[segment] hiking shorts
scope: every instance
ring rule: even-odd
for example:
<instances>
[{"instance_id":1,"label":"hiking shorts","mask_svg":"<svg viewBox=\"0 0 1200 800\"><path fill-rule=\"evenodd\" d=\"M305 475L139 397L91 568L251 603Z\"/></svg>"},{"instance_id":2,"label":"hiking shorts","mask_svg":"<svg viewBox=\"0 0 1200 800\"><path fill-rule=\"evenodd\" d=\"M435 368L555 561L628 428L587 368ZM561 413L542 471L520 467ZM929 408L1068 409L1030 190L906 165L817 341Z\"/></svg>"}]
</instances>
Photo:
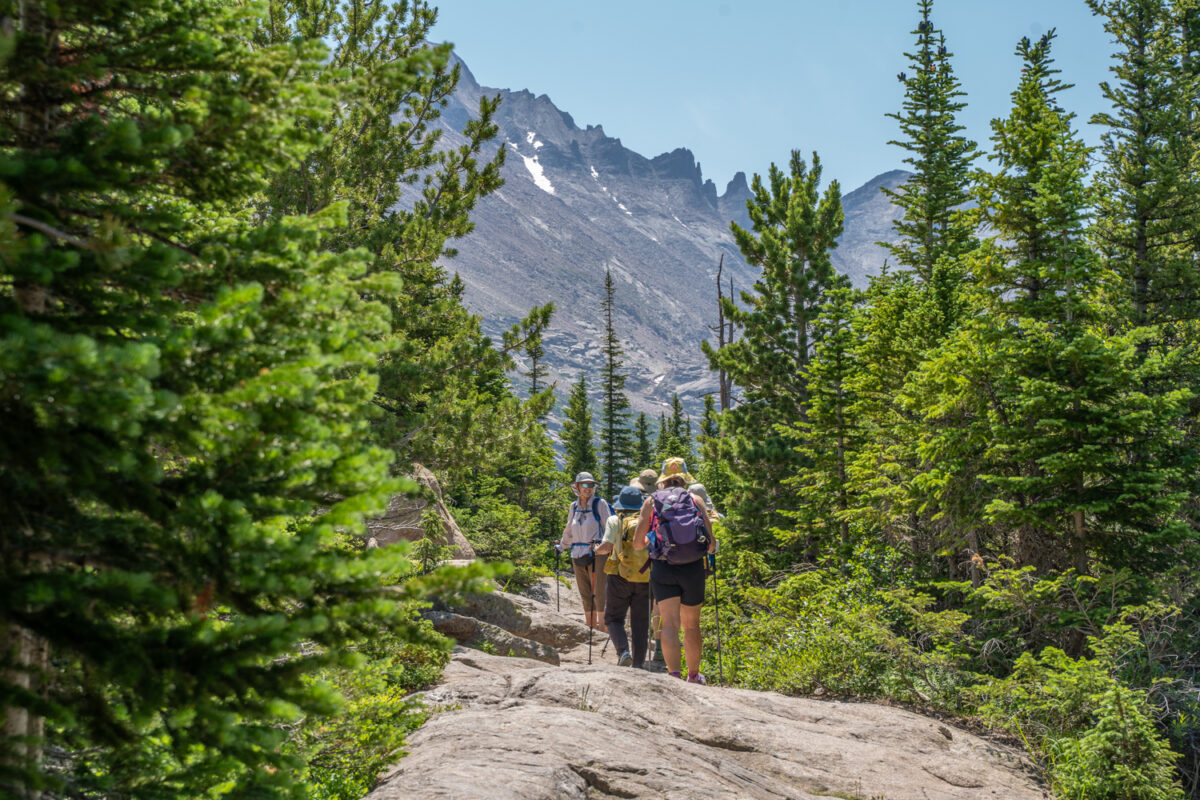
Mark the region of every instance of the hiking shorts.
<instances>
[{"instance_id":1,"label":"hiking shorts","mask_svg":"<svg viewBox=\"0 0 1200 800\"><path fill-rule=\"evenodd\" d=\"M608 555L593 556L589 555L578 558L571 559L576 579L576 583L585 611L603 611L606 601L606 589L607 583L603 568ZM595 605L592 604L592 596L593 578L595 578Z\"/></svg>"},{"instance_id":2,"label":"hiking shorts","mask_svg":"<svg viewBox=\"0 0 1200 800\"><path fill-rule=\"evenodd\" d=\"M705 592L705 577L704 558L687 564L673 565L657 560L651 562L651 575L650 582L654 599L659 602L676 597L681 598L681 605L692 606L702 605Z\"/></svg>"}]
</instances>

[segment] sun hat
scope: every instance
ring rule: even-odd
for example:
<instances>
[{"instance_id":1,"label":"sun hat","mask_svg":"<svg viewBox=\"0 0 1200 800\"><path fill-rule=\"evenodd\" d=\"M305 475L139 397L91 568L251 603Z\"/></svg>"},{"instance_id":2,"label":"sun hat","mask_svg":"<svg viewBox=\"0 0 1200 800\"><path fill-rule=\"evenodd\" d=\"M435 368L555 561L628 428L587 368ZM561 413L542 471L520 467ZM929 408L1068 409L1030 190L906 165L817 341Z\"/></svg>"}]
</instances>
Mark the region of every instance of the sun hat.
<instances>
[{"instance_id":1,"label":"sun hat","mask_svg":"<svg viewBox=\"0 0 1200 800\"><path fill-rule=\"evenodd\" d=\"M574 487L578 487L581 483L590 483L596 486L597 482L590 472L580 472L575 477L572 484Z\"/></svg>"},{"instance_id":2,"label":"sun hat","mask_svg":"<svg viewBox=\"0 0 1200 800\"><path fill-rule=\"evenodd\" d=\"M631 481L630 485L639 487L646 494L652 493L655 489L658 476L658 473L651 469L644 469L636 478Z\"/></svg>"},{"instance_id":3,"label":"sun hat","mask_svg":"<svg viewBox=\"0 0 1200 800\"><path fill-rule=\"evenodd\" d=\"M695 482L693 477L688 473L686 462L683 458L674 457L666 459L663 463L661 472L657 480L657 485L661 487L667 480L677 477L681 477L687 484L691 484Z\"/></svg>"},{"instance_id":4,"label":"sun hat","mask_svg":"<svg viewBox=\"0 0 1200 800\"><path fill-rule=\"evenodd\" d=\"M643 495L640 489L636 485L631 485L623 488L614 502L613 507L618 510L630 510L628 511L640 510L643 503Z\"/></svg>"}]
</instances>

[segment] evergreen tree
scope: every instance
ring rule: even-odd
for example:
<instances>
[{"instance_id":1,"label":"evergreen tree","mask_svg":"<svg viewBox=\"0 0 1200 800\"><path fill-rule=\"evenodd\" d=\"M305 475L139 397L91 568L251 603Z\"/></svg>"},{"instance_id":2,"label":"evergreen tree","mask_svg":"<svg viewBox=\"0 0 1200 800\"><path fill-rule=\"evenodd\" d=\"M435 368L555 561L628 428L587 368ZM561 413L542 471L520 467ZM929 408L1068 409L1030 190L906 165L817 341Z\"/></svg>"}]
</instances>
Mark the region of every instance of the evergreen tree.
<instances>
[{"instance_id":1,"label":"evergreen tree","mask_svg":"<svg viewBox=\"0 0 1200 800\"><path fill-rule=\"evenodd\" d=\"M832 290L816 327L820 342L807 374L810 402L806 422L793 430L804 465L798 475L787 480L806 502L794 513L795 527L791 533L811 556L835 550L844 558L850 555L852 544L849 522L851 507L849 474L861 437L851 410L855 402L850 379L858 370L856 359L858 352L853 316L856 293L847 287Z\"/></svg>"},{"instance_id":2,"label":"evergreen tree","mask_svg":"<svg viewBox=\"0 0 1200 800\"><path fill-rule=\"evenodd\" d=\"M850 464L847 497L854 509L853 515L865 529L881 530L895 541L902 535L912 549L924 556L946 548L945 536L956 534L923 507L911 484L921 462L914 448L922 434L922 412L907 412L898 405L909 379L928 351L940 345L968 313L964 255L975 246L975 216L962 208L970 200L971 168L977 145L963 136L958 116L966 106L944 35L931 19L932 0L918 0L919 20L907 70L899 76L906 89L900 112L887 115L898 123L901 137L889 143L904 149L913 174L898 191L884 191L903 213L893 224L899 240L887 245L898 267L873 278L856 324L861 329L856 341L858 372L844 377L855 404L847 411L858 427L871 431Z\"/></svg>"},{"instance_id":3,"label":"evergreen tree","mask_svg":"<svg viewBox=\"0 0 1200 800\"><path fill-rule=\"evenodd\" d=\"M1196 182L1197 120L1194 116L1195 100L1200 88L1198 76L1186 68L1187 42L1180 35L1176 4L1162 0L1088 0L1088 8L1105 19L1105 28L1119 47L1110 70L1117 81L1101 83L1101 89L1113 110L1094 115L1091 121L1106 128L1101 138L1102 165L1098 177L1099 193L1093 237L1110 268L1120 275L1128 289L1130 323L1139 326L1187 321L1200 317L1200 275L1194 266L1196 232L1200 227L1200 183Z\"/></svg>"},{"instance_id":4,"label":"evergreen tree","mask_svg":"<svg viewBox=\"0 0 1200 800\"><path fill-rule=\"evenodd\" d=\"M657 468L655 461L656 452L652 443L647 415L643 412L638 415L635 423L633 443L634 447L631 471L636 472L649 468Z\"/></svg>"},{"instance_id":5,"label":"evergreen tree","mask_svg":"<svg viewBox=\"0 0 1200 800\"><path fill-rule=\"evenodd\" d=\"M501 350L481 331L479 318L462 305L463 282L447 273L438 261L455 253L447 243L472 231L469 215L477 200L500 187L505 148L499 148L492 160L480 163L484 147L495 137L498 97L482 97L477 118L466 122L463 144L442 148L438 117L457 86L462 67L449 65L451 45L430 45L428 35L437 13L425 1L349 0L321 3L276 0L261 23L256 40L266 45L317 36L331 51L317 78L341 99L319 123L324 141L294 168L275 179L262 206L263 215L306 214L340 200L348 204L349 224L329 244L335 251L361 246L373 254L372 270L400 276L404 290L387 297L392 314L374 404L385 412L372 428L379 443L396 450L399 465L417 461L441 473L448 485L500 459L514 433L536 448L535 422L549 410L549 395L524 405L515 397L505 376L514 367L509 354L541 335L552 314L551 306L536 308L506 338Z\"/></svg>"},{"instance_id":6,"label":"evergreen tree","mask_svg":"<svg viewBox=\"0 0 1200 800\"><path fill-rule=\"evenodd\" d=\"M604 288L605 293L601 308L605 324L604 342L602 348L604 362L601 370L602 392L601 421L601 458L604 472L603 497L612 498L623 485L622 475L628 474L633 443L629 425L629 402L624 392L626 380L622 361L623 349L614 327L615 288L610 268L606 272Z\"/></svg>"},{"instance_id":7,"label":"evergreen tree","mask_svg":"<svg viewBox=\"0 0 1200 800\"><path fill-rule=\"evenodd\" d=\"M526 347L526 353L530 360L530 365L526 375L530 382L530 394L535 395L548 387L545 382L550 370L544 364L544 359L546 352L541 332L529 336Z\"/></svg>"},{"instance_id":8,"label":"evergreen tree","mask_svg":"<svg viewBox=\"0 0 1200 800\"><path fill-rule=\"evenodd\" d=\"M721 502L728 496L731 485L728 456L724 438L720 432L721 413L716 410L715 394L706 394L704 398L705 405L701 425L701 435L697 438L698 463L693 472L698 481L705 485L714 503Z\"/></svg>"},{"instance_id":9,"label":"evergreen tree","mask_svg":"<svg viewBox=\"0 0 1200 800\"><path fill-rule=\"evenodd\" d=\"M1140 388L1161 366L1136 357L1138 334L1105 336L1101 324L1109 315L1099 265L1083 240L1089 197L1085 186L1088 151L1071 128L1072 115L1058 107L1055 95L1064 88L1049 57L1053 30L1035 44L1024 38L1016 49L1025 64L1009 118L993 121L994 159L1001 169L982 181L980 197L983 214L999 233L973 256L974 270L986 288L988 314L952 341L923 369L934 425L921 447L930 467L923 484L943 507L968 526L979 517L995 526L1019 564L1046 570L1072 568L1086 574L1095 561L1145 574L1175 559L1188 534L1175 516L1181 497L1169 488L1175 476L1176 424L1188 393L1184 390L1149 398Z\"/></svg>"},{"instance_id":10,"label":"evergreen tree","mask_svg":"<svg viewBox=\"0 0 1200 800\"><path fill-rule=\"evenodd\" d=\"M670 436L676 449L674 454L690 462L694 457L690 417L685 414L679 395L675 392L672 399L672 413L668 424Z\"/></svg>"},{"instance_id":11,"label":"evergreen tree","mask_svg":"<svg viewBox=\"0 0 1200 800\"><path fill-rule=\"evenodd\" d=\"M969 201L970 169L976 155L976 144L961 134L964 129L957 116L966 106L965 93L954 73L944 34L930 19L933 0L917 0L921 19L915 31L916 45L914 52L906 53L910 70L899 75L906 89L901 112L886 115L898 122L902 138L888 142L909 152L904 161L914 171L899 190L882 189L892 202L901 209L901 217L892 223L900 240L886 246L902 269L911 272L930 289L946 291L953 287L939 285L938 264L942 259L956 260L974 247L974 224L970 214L960 209Z\"/></svg>"},{"instance_id":12,"label":"evergreen tree","mask_svg":"<svg viewBox=\"0 0 1200 800\"><path fill-rule=\"evenodd\" d=\"M654 466L658 468L665 459L672 457L679 457L683 449L682 443L675 434L675 430L664 411L660 416L660 422L654 448L654 460L658 463Z\"/></svg>"},{"instance_id":13,"label":"evergreen tree","mask_svg":"<svg viewBox=\"0 0 1200 800\"><path fill-rule=\"evenodd\" d=\"M730 473L736 476L736 486L726 502L734 535L766 549L773 544L773 531L785 521L783 511L796 509L797 497L783 486L783 480L795 474L803 462L790 441L779 432L778 425L793 425L805 418L808 394L804 377L814 341L814 329L828 291L845 280L834 273L829 254L842 230L843 214L836 180L820 195L820 163L815 154L811 171L797 152L792 153L788 174L772 164L766 185L757 174L752 181L753 198L747 202L753 232L731 225L735 238L748 262L763 268L753 293L741 292L742 306L723 298L725 315L741 328L743 337L716 351L706 341L702 345L713 369L724 368L743 391L741 404L723 413L723 427L730 440Z\"/></svg>"},{"instance_id":14,"label":"evergreen tree","mask_svg":"<svg viewBox=\"0 0 1200 800\"><path fill-rule=\"evenodd\" d=\"M372 372L390 323L387 305L371 299L400 293L394 276L375 273L365 251L329 249L344 233L349 206L335 201L316 214L253 216L272 178L295 168L323 141L320 130L339 99L317 80L327 54L315 37L255 46L256 8L198 0L41 3L29 0L6 34L0 114L7 136L0 189L0 370L3 374L0 491L0 649L6 661L0 673L0 779L9 797L49 791L84 797L294 797L303 766L279 747L297 716L331 711L338 698L305 673L346 659L347 644L380 622L409 638L418 635L399 603L438 581L385 591L382 583L406 569L402 549L345 554L332 546L336 530L360 530L363 514L379 511L404 483L387 478L390 453L372 445L364 413L378 383ZM40 763L42 736L57 763ZM420 59L396 67L420 73Z\"/></svg>"},{"instance_id":15,"label":"evergreen tree","mask_svg":"<svg viewBox=\"0 0 1200 800\"><path fill-rule=\"evenodd\" d=\"M564 474L569 482L579 472L590 472L598 478L598 466L593 438L593 424L592 413L587 391L586 374L581 373L570 394L562 429L562 440L565 452Z\"/></svg>"},{"instance_id":16,"label":"evergreen tree","mask_svg":"<svg viewBox=\"0 0 1200 800\"><path fill-rule=\"evenodd\" d=\"M706 394L704 397L704 408L701 421L701 442L715 438L719 432L718 413L716 409L716 405L712 394Z\"/></svg>"}]
</instances>

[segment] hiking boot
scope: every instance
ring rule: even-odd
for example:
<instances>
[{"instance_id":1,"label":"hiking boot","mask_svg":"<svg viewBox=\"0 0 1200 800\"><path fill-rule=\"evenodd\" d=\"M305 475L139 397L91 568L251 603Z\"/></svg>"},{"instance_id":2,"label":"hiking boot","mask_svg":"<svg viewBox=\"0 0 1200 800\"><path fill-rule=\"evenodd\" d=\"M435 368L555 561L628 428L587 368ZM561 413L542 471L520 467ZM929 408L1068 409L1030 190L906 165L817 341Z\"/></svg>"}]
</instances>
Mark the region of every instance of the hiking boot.
<instances>
[{"instance_id":1,"label":"hiking boot","mask_svg":"<svg viewBox=\"0 0 1200 800\"><path fill-rule=\"evenodd\" d=\"M702 675L698 673L690 673L686 679L688 683L693 683L702 685L706 685L706 681Z\"/></svg>"},{"instance_id":2,"label":"hiking boot","mask_svg":"<svg viewBox=\"0 0 1200 800\"><path fill-rule=\"evenodd\" d=\"M618 665L623 667L632 665L633 659L630 651L626 650L620 654L619 658Z\"/></svg>"},{"instance_id":3,"label":"hiking boot","mask_svg":"<svg viewBox=\"0 0 1200 800\"><path fill-rule=\"evenodd\" d=\"M671 677L683 680L683 677L680 672L676 671L674 672L670 672L667 674Z\"/></svg>"},{"instance_id":4,"label":"hiking boot","mask_svg":"<svg viewBox=\"0 0 1200 800\"><path fill-rule=\"evenodd\" d=\"M654 652L651 660L655 662L660 662L664 661L664 658L662 650L660 641L656 640L655 645Z\"/></svg>"}]
</instances>

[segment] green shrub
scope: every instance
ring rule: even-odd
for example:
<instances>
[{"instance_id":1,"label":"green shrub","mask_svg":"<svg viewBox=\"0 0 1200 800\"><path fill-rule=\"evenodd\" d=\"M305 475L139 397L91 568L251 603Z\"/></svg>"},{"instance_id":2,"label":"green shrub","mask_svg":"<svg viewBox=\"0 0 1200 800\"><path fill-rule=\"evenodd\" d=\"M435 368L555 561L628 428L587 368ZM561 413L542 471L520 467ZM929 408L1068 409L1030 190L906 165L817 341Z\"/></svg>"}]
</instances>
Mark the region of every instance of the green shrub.
<instances>
[{"instance_id":1,"label":"green shrub","mask_svg":"<svg viewBox=\"0 0 1200 800\"><path fill-rule=\"evenodd\" d=\"M446 534L441 518L433 508L426 508L421 517L423 536L411 544L411 552L414 563L421 574L428 574L442 562L451 558L455 549L446 543Z\"/></svg>"},{"instance_id":2,"label":"green shrub","mask_svg":"<svg viewBox=\"0 0 1200 800\"><path fill-rule=\"evenodd\" d=\"M1155 728L1145 691L1125 686L1118 678L1125 657L1141 649L1138 634L1123 622L1104 627L1104 636L1087 640L1094 657L1072 658L1057 648L1047 648L1038 655L1021 654L1010 677L974 687L973 694L980 700L979 713L985 720L1022 738L1033 757L1047 764L1050 781L1058 793L1073 800L1184 800L1173 766L1178 756Z\"/></svg>"},{"instance_id":3,"label":"green shrub","mask_svg":"<svg viewBox=\"0 0 1200 800\"><path fill-rule=\"evenodd\" d=\"M963 653L961 627L966 617L959 612L933 610L933 598L903 586L879 590L870 576L860 572L848 575L831 569L814 569L786 576L774 588L751 585L763 566L758 560L736 553L726 555L730 576L715 588L722 594L722 666L725 679L743 687L797 694L819 693L851 697L889 697L905 702L953 707L965 677L955 668ZM715 629L715 603L711 593L703 616L710 643ZM715 671L715 654L710 647L704 668Z\"/></svg>"},{"instance_id":4,"label":"green shrub","mask_svg":"<svg viewBox=\"0 0 1200 800\"><path fill-rule=\"evenodd\" d=\"M495 496L478 499L473 507L454 510L455 518L467 539L471 542L477 556L488 562L511 562L514 570L503 588L528 586L548 572L541 563L550 549L549 544L537 537L538 521L519 507Z\"/></svg>"},{"instance_id":5,"label":"green shrub","mask_svg":"<svg viewBox=\"0 0 1200 800\"><path fill-rule=\"evenodd\" d=\"M1051 777L1055 791L1064 797L1082 800L1183 800L1184 795L1175 774L1174 763L1179 757L1156 731L1153 722L1146 712L1144 695L1114 683L1095 699L1095 725L1080 736L1053 740L1050 745Z\"/></svg>"},{"instance_id":6,"label":"green shrub","mask_svg":"<svg viewBox=\"0 0 1200 800\"><path fill-rule=\"evenodd\" d=\"M430 623L417 617L417 608L412 609L412 622L422 631L418 642L406 642L384 629L364 638L346 667L324 670L310 678L311 682L342 694L343 707L331 716L305 719L295 728L288 747L309 763L305 783L313 800L358 800L372 790L379 774L403 754L402 747L407 734L421 725L428 716L421 704L408 696L437 682L449 657L450 641L433 631Z\"/></svg>"}]
</instances>

